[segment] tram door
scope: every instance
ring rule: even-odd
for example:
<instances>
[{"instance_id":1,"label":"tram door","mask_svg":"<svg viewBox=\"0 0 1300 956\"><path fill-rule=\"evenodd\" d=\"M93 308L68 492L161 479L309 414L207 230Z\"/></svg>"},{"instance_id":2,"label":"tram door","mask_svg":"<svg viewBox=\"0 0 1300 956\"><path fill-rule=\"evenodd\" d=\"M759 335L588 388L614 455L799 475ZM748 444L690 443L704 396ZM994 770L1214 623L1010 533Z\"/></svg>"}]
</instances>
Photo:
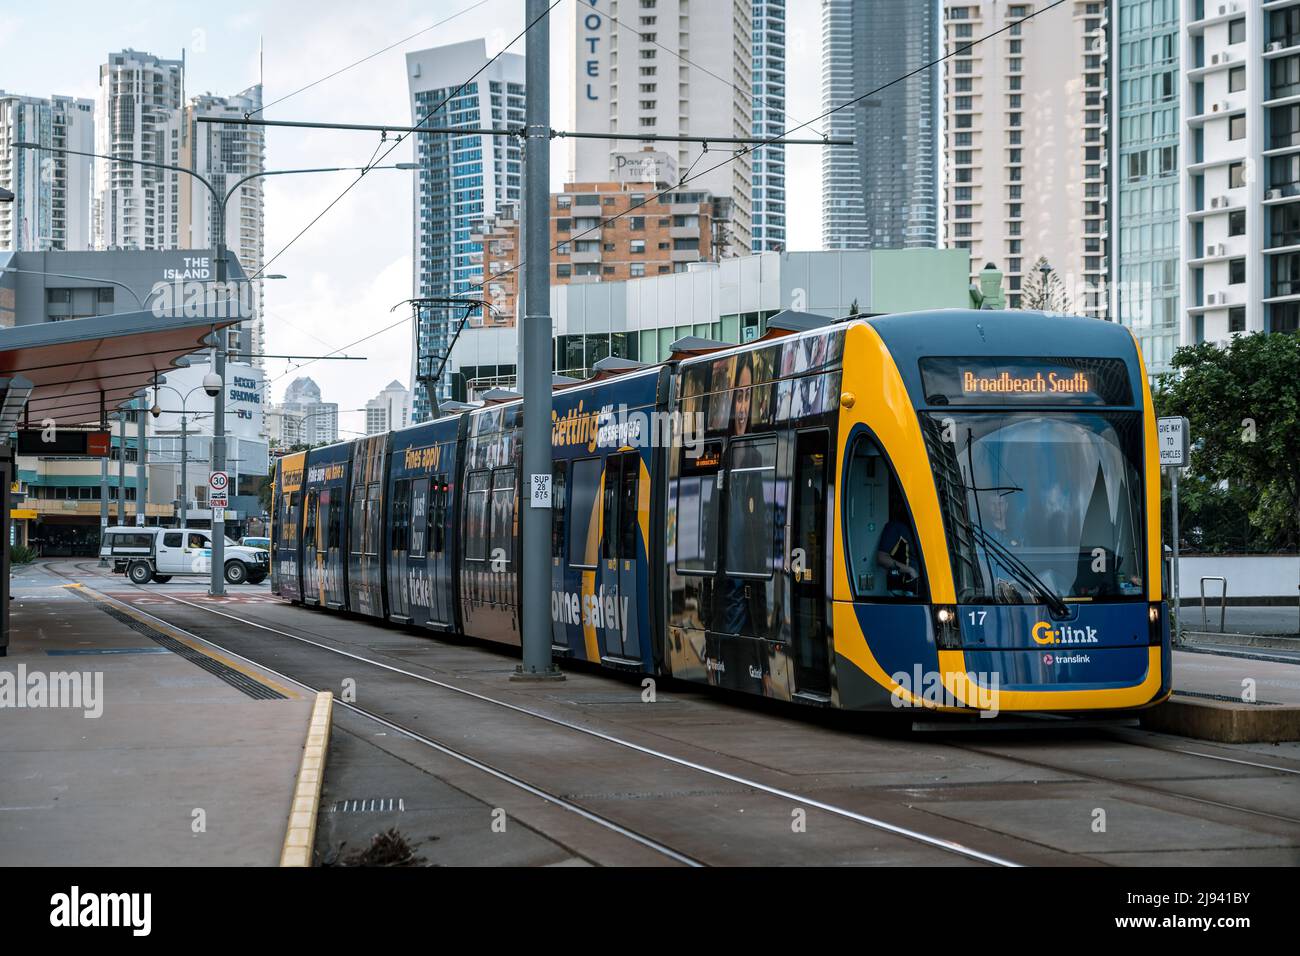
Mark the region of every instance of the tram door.
<instances>
[{"instance_id":1,"label":"tram door","mask_svg":"<svg viewBox=\"0 0 1300 956\"><path fill-rule=\"evenodd\" d=\"M604 565L603 583L606 595L612 591L612 603L606 605L614 610L613 618L605 622L603 655L634 660L641 658L636 623L638 619L637 559L640 455L634 452L608 456L605 464L602 527L602 558Z\"/></svg>"},{"instance_id":2,"label":"tram door","mask_svg":"<svg viewBox=\"0 0 1300 956\"><path fill-rule=\"evenodd\" d=\"M828 434L824 431L800 432L797 437L793 485L791 552L792 623L795 669L796 692L822 695L830 692L828 642L826 607L829 582L827 578L827 528L829 503L827 497L826 476L828 453Z\"/></svg>"},{"instance_id":3,"label":"tram door","mask_svg":"<svg viewBox=\"0 0 1300 956\"><path fill-rule=\"evenodd\" d=\"M303 533L300 548L304 598L310 598L312 603L317 603L321 600L320 593L320 569L317 552L317 527L319 508L319 490L313 489L307 492Z\"/></svg>"}]
</instances>

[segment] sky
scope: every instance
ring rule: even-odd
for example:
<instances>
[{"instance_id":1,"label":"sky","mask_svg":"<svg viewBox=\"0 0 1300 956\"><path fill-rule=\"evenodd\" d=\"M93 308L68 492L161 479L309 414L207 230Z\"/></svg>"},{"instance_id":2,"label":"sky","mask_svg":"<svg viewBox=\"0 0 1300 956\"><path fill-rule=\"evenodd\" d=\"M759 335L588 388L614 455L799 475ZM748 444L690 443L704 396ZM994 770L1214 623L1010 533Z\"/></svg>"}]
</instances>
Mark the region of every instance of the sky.
<instances>
[{"instance_id":1,"label":"sky","mask_svg":"<svg viewBox=\"0 0 1300 956\"><path fill-rule=\"evenodd\" d=\"M264 103L271 102L421 30L425 32L265 110L264 118L353 123L410 123L404 53L483 36L492 56L523 30L525 0L392 0L361 4L339 0L198 3L154 0L61 0L57 3L0 0L0 90L27 95L96 97L99 67L111 52L129 48L186 61L186 95L235 93L259 81L259 39L263 46ZM321 355L408 316L410 307L389 311L412 294L412 172L376 170L367 176L265 270L287 278L266 283L266 352L276 354ZM298 370L282 359L265 361L273 401L298 374L308 374L320 385L324 400L340 404L340 429L364 429L364 403L394 379L410 385L410 331L405 323L346 352L366 356L366 361L317 361ZM267 259L276 255L356 177L353 172L267 178L264 235ZM820 113L820 3L816 0L787 0L787 126L794 127ZM378 133L271 128L267 136L266 169L364 165L379 144ZM820 147L787 147L788 249L820 249ZM571 129L573 0L562 0L551 14L552 127ZM552 190L563 187L568 145L556 140L552 154ZM409 139L391 153L389 163L413 160ZM509 48L523 54L524 39Z\"/></svg>"}]
</instances>

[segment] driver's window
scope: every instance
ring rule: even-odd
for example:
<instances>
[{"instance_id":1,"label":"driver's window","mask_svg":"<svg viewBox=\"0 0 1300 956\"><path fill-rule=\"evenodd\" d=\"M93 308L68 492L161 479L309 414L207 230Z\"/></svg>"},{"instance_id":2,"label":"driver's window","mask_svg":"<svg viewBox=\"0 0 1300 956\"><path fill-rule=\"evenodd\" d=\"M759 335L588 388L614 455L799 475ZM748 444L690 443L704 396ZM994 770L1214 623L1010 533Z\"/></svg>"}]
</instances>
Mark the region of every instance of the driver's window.
<instances>
[{"instance_id":1,"label":"driver's window","mask_svg":"<svg viewBox=\"0 0 1300 956\"><path fill-rule=\"evenodd\" d=\"M188 547L202 549L208 547L208 542L206 537L200 534L193 533L189 535Z\"/></svg>"},{"instance_id":2,"label":"driver's window","mask_svg":"<svg viewBox=\"0 0 1300 956\"><path fill-rule=\"evenodd\" d=\"M847 468L846 511L844 532L852 586L856 597L862 600L918 600L925 595L924 569L916 534L901 487L891 465L876 442L868 436L861 436L850 454Z\"/></svg>"}]
</instances>

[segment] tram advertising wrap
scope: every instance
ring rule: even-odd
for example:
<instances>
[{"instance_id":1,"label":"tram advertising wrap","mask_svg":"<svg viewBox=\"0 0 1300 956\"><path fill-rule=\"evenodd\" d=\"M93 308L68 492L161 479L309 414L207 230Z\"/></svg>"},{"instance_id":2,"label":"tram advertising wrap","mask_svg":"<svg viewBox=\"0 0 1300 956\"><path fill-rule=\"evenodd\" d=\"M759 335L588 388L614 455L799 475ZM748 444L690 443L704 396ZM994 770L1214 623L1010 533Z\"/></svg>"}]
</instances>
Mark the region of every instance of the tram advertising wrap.
<instances>
[{"instance_id":1,"label":"tram advertising wrap","mask_svg":"<svg viewBox=\"0 0 1300 956\"><path fill-rule=\"evenodd\" d=\"M1159 473L1151 398L1141 357L1128 330L1107 322L1023 312L947 310L837 322L803 313L779 313L759 341L739 347L693 339L661 366L616 363L553 391L551 623L554 654L618 669L664 675L793 702L860 710L920 708L961 713L1108 711L1150 707L1170 693L1169 631L1160 578ZM495 403L402 430L282 458L276 469L272 590L286 599L383 618L399 624L519 645L520 403Z\"/></svg>"}]
</instances>

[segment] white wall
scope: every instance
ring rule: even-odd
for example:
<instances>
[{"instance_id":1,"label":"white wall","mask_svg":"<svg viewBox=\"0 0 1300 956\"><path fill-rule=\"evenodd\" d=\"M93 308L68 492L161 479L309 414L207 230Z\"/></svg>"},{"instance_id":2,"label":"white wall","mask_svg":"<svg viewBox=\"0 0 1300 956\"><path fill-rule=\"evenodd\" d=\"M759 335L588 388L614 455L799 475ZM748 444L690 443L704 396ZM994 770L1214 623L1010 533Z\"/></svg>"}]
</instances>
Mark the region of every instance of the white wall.
<instances>
[{"instance_id":1,"label":"white wall","mask_svg":"<svg viewBox=\"0 0 1300 956\"><path fill-rule=\"evenodd\" d=\"M1194 598L1199 601L1201 576L1226 576L1229 599L1248 596L1297 598L1300 594L1300 556L1212 556L1179 557L1180 597L1184 602ZM1206 581L1207 605L1212 598L1217 599L1222 587L1222 583Z\"/></svg>"}]
</instances>

